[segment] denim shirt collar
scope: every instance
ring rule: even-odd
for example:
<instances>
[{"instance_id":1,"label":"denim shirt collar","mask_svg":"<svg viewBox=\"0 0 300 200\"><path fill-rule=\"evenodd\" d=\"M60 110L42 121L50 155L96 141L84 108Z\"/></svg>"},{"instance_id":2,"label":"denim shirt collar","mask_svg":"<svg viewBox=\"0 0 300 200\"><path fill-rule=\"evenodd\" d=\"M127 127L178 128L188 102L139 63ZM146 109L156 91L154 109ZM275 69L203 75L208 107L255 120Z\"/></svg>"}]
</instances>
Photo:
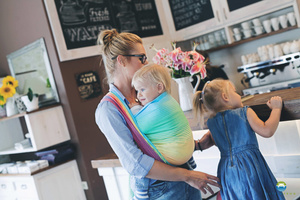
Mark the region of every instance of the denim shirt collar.
<instances>
[{"instance_id":1,"label":"denim shirt collar","mask_svg":"<svg viewBox=\"0 0 300 200\"><path fill-rule=\"evenodd\" d=\"M125 102L128 106L129 104L129 102L124 96L113 83L110 83L109 86L110 89L109 90L110 92L114 92L118 94Z\"/></svg>"}]
</instances>

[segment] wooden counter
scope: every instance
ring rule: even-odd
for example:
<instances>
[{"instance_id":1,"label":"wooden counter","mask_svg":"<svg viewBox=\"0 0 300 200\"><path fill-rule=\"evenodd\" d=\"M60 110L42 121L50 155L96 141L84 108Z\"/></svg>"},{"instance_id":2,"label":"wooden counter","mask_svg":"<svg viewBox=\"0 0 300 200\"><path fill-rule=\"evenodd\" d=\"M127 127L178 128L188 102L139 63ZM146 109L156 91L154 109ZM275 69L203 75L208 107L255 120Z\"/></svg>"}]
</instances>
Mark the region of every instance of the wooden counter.
<instances>
[{"instance_id":1,"label":"wooden counter","mask_svg":"<svg viewBox=\"0 0 300 200\"><path fill-rule=\"evenodd\" d=\"M114 153L113 153L97 158L98 159L94 160L91 161L92 165L93 168L97 168L110 167L122 167L120 162L116 154Z\"/></svg>"},{"instance_id":2,"label":"wooden counter","mask_svg":"<svg viewBox=\"0 0 300 200\"><path fill-rule=\"evenodd\" d=\"M267 105L266 104L266 103L271 97L276 96L280 96L283 100L283 107L281 117L281 121L293 120L300 119L300 87L296 87L298 88L293 88L289 89L274 91L269 93L259 94L254 95L253 98L247 100L243 102L244 105L248 105L249 106L257 113L258 117L264 121L266 121L267 120L269 116L271 111Z\"/></svg>"}]
</instances>

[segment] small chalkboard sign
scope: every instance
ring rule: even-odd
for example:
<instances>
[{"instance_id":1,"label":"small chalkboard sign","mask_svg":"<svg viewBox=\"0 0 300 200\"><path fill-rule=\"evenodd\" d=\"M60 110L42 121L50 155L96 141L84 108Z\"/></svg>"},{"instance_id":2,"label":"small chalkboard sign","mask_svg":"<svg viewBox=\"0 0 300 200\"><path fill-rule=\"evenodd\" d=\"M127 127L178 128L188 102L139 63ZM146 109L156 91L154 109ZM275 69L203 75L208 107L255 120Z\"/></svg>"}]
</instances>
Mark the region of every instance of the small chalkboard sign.
<instances>
[{"instance_id":1,"label":"small chalkboard sign","mask_svg":"<svg viewBox=\"0 0 300 200\"><path fill-rule=\"evenodd\" d=\"M214 14L212 8L210 0L169 0L169 3L171 10L176 31L198 23L214 18Z\"/></svg>"},{"instance_id":2,"label":"small chalkboard sign","mask_svg":"<svg viewBox=\"0 0 300 200\"><path fill-rule=\"evenodd\" d=\"M92 46L96 45L97 37L102 30L115 28L120 32L129 32L134 33L142 37L146 37L158 35L163 35L154 0L86 0L54 0L65 41L68 50Z\"/></svg>"},{"instance_id":3,"label":"small chalkboard sign","mask_svg":"<svg viewBox=\"0 0 300 200\"><path fill-rule=\"evenodd\" d=\"M229 11L233 11L249 5L262 1L263 0L227 0L228 5L229 9Z\"/></svg>"},{"instance_id":4,"label":"small chalkboard sign","mask_svg":"<svg viewBox=\"0 0 300 200\"><path fill-rule=\"evenodd\" d=\"M76 80L78 88L79 93L81 98L84 99L88 99L99 96L101 93L101 87L100 83L99 78L96 72L92 71L87 72L81 73L76 75Z\"/></svg>"}]
</instances>

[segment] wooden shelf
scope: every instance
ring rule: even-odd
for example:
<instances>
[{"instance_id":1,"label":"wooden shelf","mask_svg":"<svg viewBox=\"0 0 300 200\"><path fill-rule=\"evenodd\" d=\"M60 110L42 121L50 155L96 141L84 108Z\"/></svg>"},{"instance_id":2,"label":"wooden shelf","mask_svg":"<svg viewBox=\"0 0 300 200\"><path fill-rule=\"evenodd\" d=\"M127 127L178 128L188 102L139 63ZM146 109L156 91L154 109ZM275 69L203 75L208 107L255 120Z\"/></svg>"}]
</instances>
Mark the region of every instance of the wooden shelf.
<instances>
[{"instance_id":1,"label":"wooden shelf","mask_svg":"<svg viewBox=\"0 0 300 200\"><path fill-rule=\"evenodd\" d=\"M40 111L54 107L61 105L60 103L55 103L57 104L54 104L44 107L38 109L30 112L25 112L21 113L8 117L0 118L0 122L3 121L16 118L22 117L26 115L27 114L28 114Z\"/></svg>"},{"instance_id":2,"label":"wooden shelf","mask_svg":"<svg viewBox=\"0 0 300 200\"><path fill-rule=\"evenodd\" d=\"M230 48L242 44L256 40L262 38L278 34L288 31L293 30L298 28L298 26L296 25L294 26L288 27L284 29L281 29L277 31L272 31L272 32L259 35L250 37L250 38L239 40L241 41L234 42L230 44L225 45L210 49L204 51L208 52L212 52L220 50L227 48Z\"/></svg>"}]
</instances>

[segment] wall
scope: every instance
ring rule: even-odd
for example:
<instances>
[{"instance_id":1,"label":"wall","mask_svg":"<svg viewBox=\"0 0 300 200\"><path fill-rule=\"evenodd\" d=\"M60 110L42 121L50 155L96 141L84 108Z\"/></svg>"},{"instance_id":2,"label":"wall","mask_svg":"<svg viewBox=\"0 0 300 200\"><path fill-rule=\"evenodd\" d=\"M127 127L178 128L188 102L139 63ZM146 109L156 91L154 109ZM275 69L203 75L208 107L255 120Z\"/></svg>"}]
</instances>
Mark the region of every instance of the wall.
<instances>
[{"instance_id":1,"label":"wall","mask_svg":"<svg viewBox=\"0 0 300 200\"><path fill-rule=\"evenodd\" d=\"M0 77L10 74L6 56L7 55L31 43L40 38L44 37L50 60L54 76L67 121L71 136L71 142L77 147L77 161L81 175L82 180L88 182L89 190L86 191L87 199L91 200L108 199L102 178L98 175L97 170L91 167L91 160L112 152L112 151L105 138L96 125L94 121L94 112L97 105L102 96L88 100L81 100L78 93L75 78L75 74L92 70L97 71L101 79L103 79L103 73L99 67L99 57L93 57L61 63L59 61L43 1L41 0L28 0L24 1L14 0L0 1L0 22L1 26L0 33ZM103 87L104 94L107 91L107 87Z\"/></svg>"}]
</instances>

